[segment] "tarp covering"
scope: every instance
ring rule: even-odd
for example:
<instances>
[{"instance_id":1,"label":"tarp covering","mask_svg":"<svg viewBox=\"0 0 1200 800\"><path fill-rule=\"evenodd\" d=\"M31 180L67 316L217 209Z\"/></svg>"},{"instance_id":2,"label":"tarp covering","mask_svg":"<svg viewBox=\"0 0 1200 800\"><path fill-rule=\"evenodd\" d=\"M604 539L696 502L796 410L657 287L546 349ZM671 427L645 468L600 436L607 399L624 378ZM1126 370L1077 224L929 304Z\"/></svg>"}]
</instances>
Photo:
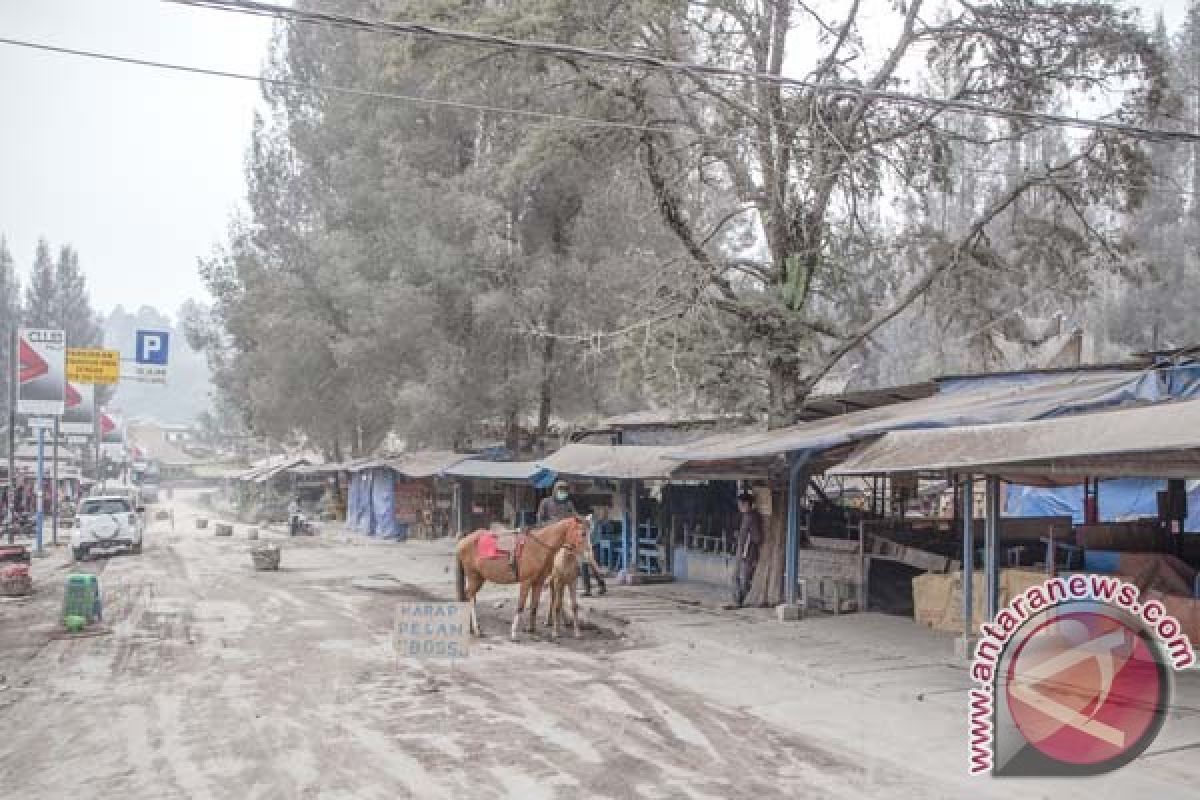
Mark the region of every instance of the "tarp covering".
<instances>
[{"instance_id":1,"label":"tarp covering","mask_svg":"<svg viewBox=\"0 0 1200 800\"><path fill-rule=\"evenodd\" d=\"M615 446L571 443L537 463L543 468L562 475L608 479L666 479L680 466L679 462L671 460L668 456L676 448L651 446Z\"/></svg>"},{"instance_id":2,"label":"tarp covering","mask_svg":"<svg viewBox=\"0 0 1200 800\"><path fill-rule=\"evenodd\" d=\"M406 536L400 531L395 516L396 474L391 470L380 468L371 470L371 493L370 510L371 522L368 534L385 539L403 540Z\"/></svg>"},{"instance_id":3,"label":"tarp covering","mask_svg":"<svg viewBox=\"0 0 1200 800\"><path fill-rule=\"evenodd\" d=\"M474 459L467 459L447 468L443 472L444 476L535 484L544 482L545 476L550 475L553 479L553 474L534 461L516 462L489 461Z\"/></svg>"},{"instance_id":4,"label":"tarp covering","mask_svg":"<svg viewBox=\"0 0 1200 800\"><path fill-rule=\"evenodd\" d=\"M362 533L387 539L400 539L404 538L395 518L395 487L396 475L394 471L384 466L357 471L352 477L349 486L347 509L347 523L350 528Z\"/></svg>"},{"instance_id":5,"label":"tarp covering","mask_svg":"<svg viewBox=\"0 0 1200 800\"><path fill-rule=\"evenodd\" d=\"M347 524L351 529L365 533L370 533L372 529L371 520L371 484L372 472L363 470L352 475L348 487L347 510Z\"/></svg>"},{"instance_id":6,"label":"tarp covering","mask_svg":"<svg viewBox=\"0 0 1200 800\"><path fill-rule=\"evenodd\" d=\"M1113 371L1079 371L970 377L949 380L931 397L734 438L708 445L678 448L672 457L687 462L723 461L781 455L793 451L809 450L820 451L894 431L942 428L1036 420L1134 404L1160 402L1169 397L1191 398L1200 390L1200 371L1190 366L1163 370Z\"/></svg>"},{"instance_id":7,"label":"tarp covering","mask_svg":"<svg viewBox=\"0 0 1200 800\"><path fill-rule=\"evenodd\" d=\"M897 431L859 449L831 473L836 474L862 474L940 470L995 474L1019 480L1021 476L1063 477L1076 476L1110 477L1115 476L1167 477L1200 475L1200 400L1189 400L1032 422L969 426L947 430Z\"/></svg>"},{"instance_id":8,"label":"tarp covering","mask_svg":"<svg viewBox=\"0 0 1200 800\"><path fill-rule=\"evenodd\" d=\"M1151 478L1130 478L1101 481L1099 485L1099 520L1104 521L1120 521L1142 517L1157 517L1157 492L1166 488L1165 481ZM1083 485L1047 489L1016 485L1006 487L1004 514L1015 517L1071 516L1075 524L1083 524ZM1189 531L1200 531L1200 482L1188 482L1188 516L1185 527Z\"/></svg>"}]
</instances>

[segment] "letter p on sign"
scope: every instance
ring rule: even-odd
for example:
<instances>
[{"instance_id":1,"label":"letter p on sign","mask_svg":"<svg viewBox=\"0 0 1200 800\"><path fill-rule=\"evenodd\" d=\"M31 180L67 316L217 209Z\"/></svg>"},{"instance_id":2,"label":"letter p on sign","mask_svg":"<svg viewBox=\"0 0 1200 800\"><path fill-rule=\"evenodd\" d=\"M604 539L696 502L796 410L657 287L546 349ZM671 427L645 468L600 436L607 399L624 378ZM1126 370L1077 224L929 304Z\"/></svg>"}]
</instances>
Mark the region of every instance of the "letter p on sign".
<instances>
[{"instance_id":1,"label":"letter p on sign","mask_svg":"<svg viewBox=\"0 0 1200 800\"><path fill-rule=\"evenodd\" d=\"M148 331L138 330L136 334L136 348L135 361L139 364L164 366L168 364L169 333L162 331Z\"/></svg>"}]
</instances>

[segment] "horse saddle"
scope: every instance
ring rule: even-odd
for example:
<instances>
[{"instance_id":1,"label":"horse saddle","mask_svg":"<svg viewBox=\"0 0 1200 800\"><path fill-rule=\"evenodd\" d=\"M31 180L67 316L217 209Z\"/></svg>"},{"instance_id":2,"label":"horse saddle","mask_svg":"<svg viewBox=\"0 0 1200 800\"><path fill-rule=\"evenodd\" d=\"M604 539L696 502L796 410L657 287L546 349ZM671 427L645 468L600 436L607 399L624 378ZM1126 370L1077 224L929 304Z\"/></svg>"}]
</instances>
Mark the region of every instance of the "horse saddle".
<instances>
[{"instance_id":1,"label":"horse saddle","mask_svg":"<svg viewBox=\"0 0 1200 800\"><path fill-rule=\"evenodd\" d=\"M527 533L519 530L503 530L499 531L487 530L481 535L479 541L479 555L481 559L507 559L512 569L514 576L518 576L518 566L526 541Z\"/></svg>"}]
</instances>

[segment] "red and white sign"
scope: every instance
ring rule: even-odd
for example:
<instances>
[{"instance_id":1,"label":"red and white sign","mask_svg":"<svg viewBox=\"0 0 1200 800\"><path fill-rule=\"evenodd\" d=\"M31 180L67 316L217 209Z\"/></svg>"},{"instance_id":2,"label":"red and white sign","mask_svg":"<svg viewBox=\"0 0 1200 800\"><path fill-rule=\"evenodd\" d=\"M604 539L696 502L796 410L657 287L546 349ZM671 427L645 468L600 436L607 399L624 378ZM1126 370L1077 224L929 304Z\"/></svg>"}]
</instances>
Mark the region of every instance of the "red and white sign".
<instances>
[{"instance_id":1,"label":"red and white sign","mask_svg":"<svg viewBox=\"0 0 1200 800\"><path fill-rule=\"evenodd\" d=\"M18 333L19 343L18 351L19 355L18 413L33 415L63 415L65 402L65 332L61 330L20 329Z\"/></svg>"},{"instance_id":2,"label":"red and white sign","mask_svg":"<svg viewBox=\"0 0 1200 800\"><path fill-rule=\"evenodd\" d=\"M63 433L70 435L80 435L89 436L94 433L94 408L95 386L90 384L76 384L69 382L66 385L65 409L60 428Z\"/></svg>"}]
</instances>

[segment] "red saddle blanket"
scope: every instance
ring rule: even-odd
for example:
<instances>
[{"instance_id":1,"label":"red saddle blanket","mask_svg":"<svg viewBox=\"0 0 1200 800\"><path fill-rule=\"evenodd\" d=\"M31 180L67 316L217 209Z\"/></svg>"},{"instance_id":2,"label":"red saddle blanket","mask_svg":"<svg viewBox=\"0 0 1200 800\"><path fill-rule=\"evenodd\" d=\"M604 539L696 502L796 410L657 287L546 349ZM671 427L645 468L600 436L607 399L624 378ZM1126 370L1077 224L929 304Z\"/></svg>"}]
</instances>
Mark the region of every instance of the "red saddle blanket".
<instances>
[{"instance_id":1,"label":"red saddle blanket","mask_svg":"<svg viewBox=\"0 0 1200 800\"><path fill-rule=\"evenodd\" d=\"M479 537L478 546L478 551L480 559L512 559L515 554L518 559L524 544L524 535L513 533L497 533L493 531L483 531Z\"/></svg>"}]
</instances>

